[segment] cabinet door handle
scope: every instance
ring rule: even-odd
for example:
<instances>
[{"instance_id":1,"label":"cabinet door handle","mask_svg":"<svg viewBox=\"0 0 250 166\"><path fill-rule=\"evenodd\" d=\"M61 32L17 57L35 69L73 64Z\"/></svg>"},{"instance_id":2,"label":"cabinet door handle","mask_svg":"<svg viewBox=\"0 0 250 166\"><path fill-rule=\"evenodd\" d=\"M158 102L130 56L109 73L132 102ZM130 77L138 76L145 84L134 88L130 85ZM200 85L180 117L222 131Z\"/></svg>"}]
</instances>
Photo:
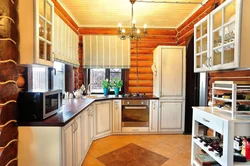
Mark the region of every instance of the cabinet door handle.
<instances>
[{"instance_id":1,"label":"cabinet door handle","mask_svg":"<svg viewBox=\"0 0 250 166\"><path fill-rule=\"evenodd\" d=\"M208 59L209 65L209 67L213 67L211 65L211 58L213 57L209 57Z\"/></svg>"},{"instance_id":2,"label":"cabinet door handle","mask_svg":"<svg viewBox=\"0 0 250 166\"><path fill-rule=\"evenodd\" d=\"M203 119L204 121L209 123L210 121L204 118Z\"/></svg>"},{"instance_id":3,"label":"cabinet door handle","mask_svg":"<svg viewBox=\"0 0 250 166\"><path fill-rule=\"evenodd\" d=\"M75 131L75 127L76 129L75 124L75 119L72 125L73 127L73 134Z\"/></svg>"},{"instance_id":4,"label":"cabinet door handle","mask_svg":"<svg viewBox=\"0 0 250 166\"><path fill-rule=\"evenodd\" d=\"M78 124L76 120L75 123L75 132L78 128Z\"/></svg>"}]
</instances>

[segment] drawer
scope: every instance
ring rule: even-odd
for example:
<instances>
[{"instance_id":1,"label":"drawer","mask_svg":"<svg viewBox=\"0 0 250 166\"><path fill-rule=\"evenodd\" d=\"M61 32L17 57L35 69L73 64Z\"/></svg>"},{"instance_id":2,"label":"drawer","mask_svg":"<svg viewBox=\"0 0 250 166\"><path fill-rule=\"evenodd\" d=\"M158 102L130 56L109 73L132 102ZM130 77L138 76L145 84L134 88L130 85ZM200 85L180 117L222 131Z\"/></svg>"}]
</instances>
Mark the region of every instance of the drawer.
<instances>
[{"instance_id":1,"label":"drawer","mask_svg":"<svg viewBox=\"0 0 250 166\"><path fill-rule=\"evenodd\" d=\"M194 120L195 120L208 127L220 133L224 132L223 131L223 127L224 121L218 117L214 115L210 114L209 113L197 110L194 110L194 114L193 116Z\"/></svg>"},{"instance_id":2,"label":"drawer","mask_svg":"<svg viewBox=\"0 0 250 166\"><path fill-rule=\"evenodd\" d=\"M122 127L122 132L136 133L139 132L137 133L142 132L148 132L149 130L149 128L147 127Z\"/></svg>"}]
</instances>

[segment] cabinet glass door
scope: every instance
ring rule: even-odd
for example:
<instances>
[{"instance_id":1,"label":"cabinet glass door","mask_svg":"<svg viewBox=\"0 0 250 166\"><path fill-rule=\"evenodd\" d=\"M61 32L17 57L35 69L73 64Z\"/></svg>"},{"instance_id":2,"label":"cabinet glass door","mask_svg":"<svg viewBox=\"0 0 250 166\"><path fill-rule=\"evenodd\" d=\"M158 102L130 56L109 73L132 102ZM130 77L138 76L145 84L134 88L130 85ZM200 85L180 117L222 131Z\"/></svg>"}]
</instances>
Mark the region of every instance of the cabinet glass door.
<instances>
[{"instance_id":1,"label":"cabinet glass door","mask_svg":"<svg viewBox=\"0 0 250 166\"><path fill-rule=\"evenodd\" d=\"M195 25L195 32L194 30L195 36L194 34L195 38L195 51L194 49L195 55L195 64L194 62L195 67L194 70L195 72L204 71L208 70L209 66L208 48L208 37L209 29L208 24L209 26L208 20L209 22L209 16L207 16L200 21L200 22Z\"/></svg>"},{"instance_id":2,"label":"cabinet glass door","mask_svg":"<svg viewBox=\"0 0 250 166\"><path fill-rule=\"evenodd\" d=\"M236 7L235 0L229 0L224 7L221 8L212 12L212 44L211 42L212 50L212 64L215 69L216 69L215 65L220 65L219 69L220 68L223 69L222 65L233 63L234 63L234 46L235 40L234 42L235 36L235 13Z\"/></svg>"},{"instance_id":3,"label":"cabinet glass door","mask_svg":"<svg viewBox=\"0 0 250 166\"><path fill-rule=\"evenodd\" d=\"M53 3L49 0L39 0L39 9L38 20L39 18L38 24L39 22L38 29L38 34L39 42L38 47L39 53L39 60L43 60L44 61L39 63L42 63L46 61L52 61L51 55L52 53L52 45L53 21Z\"/></svg>"}]
</instances>

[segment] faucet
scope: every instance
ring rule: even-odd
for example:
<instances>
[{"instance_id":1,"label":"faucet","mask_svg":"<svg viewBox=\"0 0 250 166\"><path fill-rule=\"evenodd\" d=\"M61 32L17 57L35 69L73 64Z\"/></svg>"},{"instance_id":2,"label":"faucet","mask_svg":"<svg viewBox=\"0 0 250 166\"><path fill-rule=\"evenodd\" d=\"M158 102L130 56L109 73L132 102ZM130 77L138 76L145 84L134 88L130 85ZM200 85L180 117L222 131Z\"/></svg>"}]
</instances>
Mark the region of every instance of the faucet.
<instances>
[{"instance_id":1,"label":"faucet","mask_svg":"<svg viewBox=\"0 0 250 166\"><path fill-rule=\"evenodd\" d=\"M91 95L90 86L93 85L98 84L96 83L89 83L88 86L87 91L87 95L90 96Z\"/></svg>"}]
</instances>

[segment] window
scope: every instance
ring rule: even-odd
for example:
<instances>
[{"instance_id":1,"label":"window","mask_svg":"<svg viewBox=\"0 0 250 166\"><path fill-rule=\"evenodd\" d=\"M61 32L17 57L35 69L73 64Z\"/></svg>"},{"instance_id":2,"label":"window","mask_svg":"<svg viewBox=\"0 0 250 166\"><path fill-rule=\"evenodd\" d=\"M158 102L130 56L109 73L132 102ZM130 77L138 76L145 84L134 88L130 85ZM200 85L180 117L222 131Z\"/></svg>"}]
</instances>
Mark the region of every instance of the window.
<instances>
[{"instance_id":1,"label":"window","mask_svg":"<svg viewBox=\"0 0 250 166\"><path fill-rule=\"evenodd\" d=\"M31 87L29 87L29 89L38 90L60 89L64 92L65 88L65 65L62 63L54 61L54 68L50 68L43 66L32 66L31 68L32 74L32 78Z\"/></svg>"},{"instance_id":2,"label":"window","mask_svg":"<svg viewBox=\"0 0 250 166\"><path fill-rule=\"evenodd\" d=\"M48 78L46 77L47 73L47 68L42 66L33 66L31 67L32 75L32 80L31 87L29 87L29 89L38 90L47 90L48 88Z\"/></svg>"},{"instance_id":3,"label":"window","mask_svg":"<svg viewBox=\"0 0 250 166\"><path fill-rule=\"evenodd\" d=\"M92 93L103 93L102 82L104 79L108 79L112 82L114 78L118 78L122 80L124 80L124 71L121 69L89 69L88 72L88 84L90 84L91 82L90 91ZM123 86L120 90L120 93L123 93L124 91L124 84ZM111 94L115 93L113 91L115 90L111 89L110 91L110 95Z\"/></svg>"},{"instance_id":4,"label":"window","mask_svg":"<svg viewBox=\"0 0 250 166\"><path fill-rule=\"evenodd\" d=\"M65 87L65 73L64 75L65 71L64 73L65 69L65 65L62 63L55 61L54 62L54 68L52 72L52 79L53 89L61 89L64 93Z\"/></svg>"}]
</instances>

